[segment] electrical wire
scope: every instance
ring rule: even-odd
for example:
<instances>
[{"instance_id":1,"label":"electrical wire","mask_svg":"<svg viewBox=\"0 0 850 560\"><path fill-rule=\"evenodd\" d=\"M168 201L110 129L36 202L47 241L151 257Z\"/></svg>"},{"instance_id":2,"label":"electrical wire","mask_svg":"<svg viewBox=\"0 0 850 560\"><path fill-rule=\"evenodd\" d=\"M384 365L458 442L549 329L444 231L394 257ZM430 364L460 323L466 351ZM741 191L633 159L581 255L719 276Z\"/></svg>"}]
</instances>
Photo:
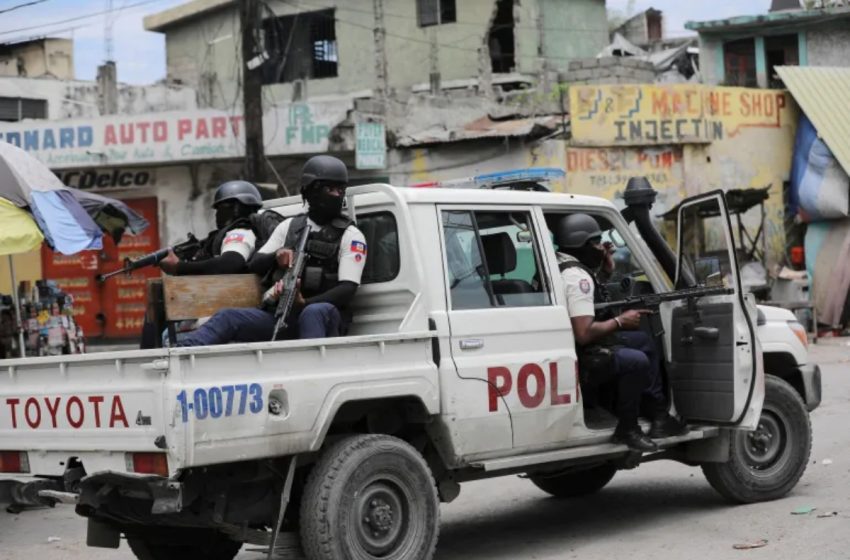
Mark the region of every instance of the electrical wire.
<instances>
[{"instance_id":1,"label":"electrical wire","mask_svg":"<svg viewBox=\"0 0 850 560\"><path fill-rule=\"evenodd\" d=\"M0 10L0 14L2 14L23 8L39 4L40 4L45 2L49 0L35 0L28 2Z\"/></svg>"},{"instance_id":2,"label":"electrical wire","mask_svg":"<svg viewBox=\"0 0 850 560\"><path fill-rule=\"evenodd\" d=\"M15 29L0 31L0 36L5 35L49 27L96 17L109 14L111 10L100 11L54 21ZM161 2L164 0L145 0L122 7L122 9L129 9Z\"/></svg>"}]
</instances>

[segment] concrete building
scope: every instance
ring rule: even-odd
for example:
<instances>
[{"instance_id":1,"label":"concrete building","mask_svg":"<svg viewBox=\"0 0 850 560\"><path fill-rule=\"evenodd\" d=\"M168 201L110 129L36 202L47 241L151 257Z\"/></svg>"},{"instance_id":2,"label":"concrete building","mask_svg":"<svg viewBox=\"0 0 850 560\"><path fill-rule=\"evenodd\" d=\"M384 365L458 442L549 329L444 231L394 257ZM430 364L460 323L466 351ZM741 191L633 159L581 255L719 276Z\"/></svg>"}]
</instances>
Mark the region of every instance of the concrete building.
<instances>
[{"instance_id":1,"label":"concrete building","mask_svg":"<svg viewBox=\"0 0 850 560\"><path fill-rule=\"evenodd\" d=\"M850 62L846 54L850 46L850 7L843 6L806 9L788 9L787 3L775 3L777 10L763 15L736 17L720 20L687 23L685 27L700 34L700 67L704 83L754 87L784 87L775 70L775 66L849 66Z\"/></svg>"},{"instance_id":2,"label":"concrete building","mask_svg":"<svg viewBox=\"0 0 850 560\"><path fill-rule=\"evenodd\" d=\"M633 44L642 48L647 49L655 43L660 42L664 36L663 27L663 15L661 11L653 8L650 8L631 17L613 31L613 33L619 33L626 39Z\"/></svg>"},{"instance_id":3,"label":"concrete building","mask_svg":"<svg viewBox=\"0 0 850 560\"><path fill-rule=\"evenodd\" d=\"M266 4L273 15L267 15L263 23L266 52L269 58L264 64L267 102L287 102L320 96L371 92L378 83L378 66L386 68L387 88L397 96L405 97L415 86L437 79L443 84L474 78L486 83L492 74L516 74L518 83L525 76L568 69L569 60L593 56L608 43L605 0L527 0L415 0L383 1L383 26L375 15L375 0L315 0L306 5L274 0ZM239 23L236 3L228 0L196 0L145 18L145 29L165 33L168 78L197 88L200 106L224 108L238 104L240 63ZM383 27L385 34L384 46L376 48L375 27Z\"/></svg>"},{"instance_id":4,"label":"concrete building","mask_svg":"<svg viewBox=\"0 0 850 560\"><path fill-rule=\"evenodd\" d=\"M70 80L74 78L73 44L71 40L58 38L43 38L15 43L0 44L0 76L23 77L37 78L45 76L61 80Z\"/></svg>"}]
</instances>

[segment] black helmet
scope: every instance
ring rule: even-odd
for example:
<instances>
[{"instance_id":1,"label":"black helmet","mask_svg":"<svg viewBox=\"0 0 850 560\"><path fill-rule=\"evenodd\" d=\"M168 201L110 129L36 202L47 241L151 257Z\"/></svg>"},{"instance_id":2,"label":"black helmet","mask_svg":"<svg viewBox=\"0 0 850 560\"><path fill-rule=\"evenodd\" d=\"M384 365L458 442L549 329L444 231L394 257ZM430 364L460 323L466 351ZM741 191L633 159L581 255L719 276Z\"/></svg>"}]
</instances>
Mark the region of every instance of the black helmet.
<instances>
[{"instance_id":1,"label":"black helmet","mask_svg":"<svg viewBox=\"0 0 850 560\"><path fill-rule=\"evenodd\" d=\"M303 195L306 189L311 186L314 182L319 181L342 185L348 184L348 174L346 165L336 157L325 155L319 155L311 158L307 161L302 170L301 179L301 194Z\"/></svg>"},{"instance_id":2,"label":"black helmet","mask_svg":"<svg viewBox=\"0 0 850 560\"><path fill-rule=\"evenodd\" d=\"M556 226L554 233L555 242L558 247L564 249L577 249L582 247L590 240L594 238L601 238L602 232L598 223L594 218L586 214L576 213L561 218Z\"/></svg>"},{"instance_id":3,"label":"black helmet","mask_svg":"<svg viewBox=\"0 0 850 560\"><path fill-rule=\"evenodd\" d=\"M241 180L232 180L221 184L217 189L214 196L213 209L220 203L229 200L236 200L246 206L258 208L262 206L262 199L259 191L255 185L247 181Z\"/></svg>"}]
</instances>

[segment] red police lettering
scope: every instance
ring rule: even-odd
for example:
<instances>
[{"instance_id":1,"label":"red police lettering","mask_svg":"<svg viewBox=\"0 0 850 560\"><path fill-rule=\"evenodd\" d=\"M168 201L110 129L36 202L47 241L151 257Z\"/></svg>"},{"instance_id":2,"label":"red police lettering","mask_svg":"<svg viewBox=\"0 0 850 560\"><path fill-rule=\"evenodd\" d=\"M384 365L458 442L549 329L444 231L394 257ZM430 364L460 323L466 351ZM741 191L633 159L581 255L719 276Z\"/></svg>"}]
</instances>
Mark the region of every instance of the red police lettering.
<instances>
[{"instance_id":1,"label":"red police lettering","mask_svg":"<svg viewBox=\"0 0 850 560\"><path fill-rule=\"evenodd\" d=\"M537 408L544 402L547 390L546 374L542 366L534 362L520 366L516 380L516 391L520 404L527 409ZM510 394L514 387L513 376L509 368L501 366L489 367L487 371L488 391L488 407L490 412L498 411L498 401ZM572 403L572 396L570 392L559 393L559 385L558 366L557 362L549 362L548 373L549 381L548 385L549 403L553 406L568 404ZM578 382L575 389L578 393Z\"/></svg>"},{"instance_id":2,"label":"red police lettering","mask_svg":"<svg viewBox=\"0 0 850 560\"><path fill-rule=\"evenodd\" d=\"M488 389L489 411L492 412L497 411L499 398L503 397L511 391L512 383L512 379L510 369L503 367L492 367L488 369Z\"/></svg>"},{"instance_id":3,"label":"red police lettering","mask_svg":"<svg viewBox=\"0 0 850 560\"><path fill-rule=\"evenodd\" d=\"M517 388L519 399L522 405L527 408L535 408L541 404L544 398L545 386L544 371L536 364L532 363L523 365L519 370ZM535 385L536 391L533 395L529 391L529 377L535 378Z\"/></svg>"}]
</instances>

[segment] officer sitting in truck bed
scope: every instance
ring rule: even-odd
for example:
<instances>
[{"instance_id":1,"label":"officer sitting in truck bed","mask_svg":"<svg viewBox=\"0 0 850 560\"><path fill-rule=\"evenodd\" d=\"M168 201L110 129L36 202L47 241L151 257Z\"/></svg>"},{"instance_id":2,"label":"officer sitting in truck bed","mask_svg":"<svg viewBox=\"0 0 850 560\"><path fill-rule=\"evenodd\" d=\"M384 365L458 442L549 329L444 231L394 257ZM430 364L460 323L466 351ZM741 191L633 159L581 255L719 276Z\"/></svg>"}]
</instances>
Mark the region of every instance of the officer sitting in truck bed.
<instances>
[{"instance_id":1,"label":"officer sitting in truck bed","mask_svg":"<svg viewBox=\"0 0 850 560\"><path fill-rule=\"evenodd\" d=\"M346 165L335 157L320 155L309 159L302 170L301 193L308 206L307 213L282 221L248 264L249 271L266 276L267 291L259 308L231 308L218 311L202 327L178 341L178 346L216 345L231 342L255 342L271 340L275 327L275 311L281 288L280 273L293 264L293 248L300 232L306 227L310 230L306 251L309 259L300 279L300 291L296 296L293 314L298 320L290 322L291 330L279 338L322 338L345 334L351 319L349 307L360 283L366 260L367 248L364 235L353 223L341 214L348 177Z\"/></svg>"},{"instance_id":2,"label":"officer sitting in truck bed","mask_svg":"<svg viewBox=\"0 0 850 560\"><path fill-rule=\"evenodd\" d=\"M628 310L617 316L596 316L594 303L608 300L605 287L596 281L595 273L611 255L601 244L602 232L596 220L587 214L571 214L560 219L555 228L554 236L561 275L566 289L567 303L578 353L582 384L589 390L616 379L616 402L613 409L619 421L612 440L643 452L655 451L659 446L649 438L663 438L686 433L688 429L668 413L668 404L663 390L658 353L651 337L639 329L641 316L649 310ZM640 429L638 421L642 397L652 422L648 438Z\"/></svg>"}]
</instances>

